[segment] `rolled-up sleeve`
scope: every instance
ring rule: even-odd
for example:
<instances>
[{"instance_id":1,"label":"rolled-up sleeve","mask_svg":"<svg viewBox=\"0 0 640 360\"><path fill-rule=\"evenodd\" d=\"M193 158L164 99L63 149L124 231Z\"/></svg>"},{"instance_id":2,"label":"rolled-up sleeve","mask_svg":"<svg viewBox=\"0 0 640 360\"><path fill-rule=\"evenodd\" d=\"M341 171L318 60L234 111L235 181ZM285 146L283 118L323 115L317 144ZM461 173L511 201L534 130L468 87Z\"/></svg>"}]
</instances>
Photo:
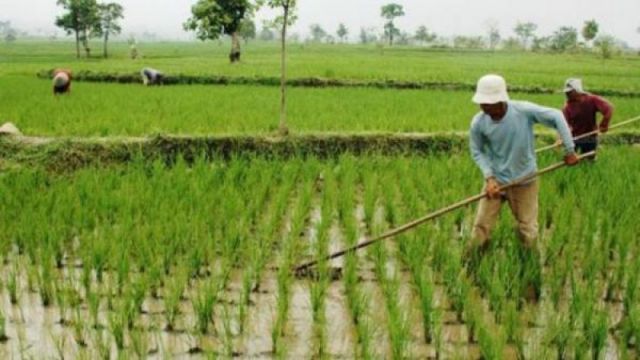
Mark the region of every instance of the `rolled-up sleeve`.
<instances>
[{"instance_id":1,"label":"rolled-up sleeve","mask_svg":"<svg viewBox=\"0 0 640 360\"><path fill-rule=\"evenodd\" d=\"M534 122L556 130L561 137L566 153L573 153L575 150L575 146L570 129L563 113L559 110L532 104L529 104L528 110Z\"/></svg>"}]
</instances>

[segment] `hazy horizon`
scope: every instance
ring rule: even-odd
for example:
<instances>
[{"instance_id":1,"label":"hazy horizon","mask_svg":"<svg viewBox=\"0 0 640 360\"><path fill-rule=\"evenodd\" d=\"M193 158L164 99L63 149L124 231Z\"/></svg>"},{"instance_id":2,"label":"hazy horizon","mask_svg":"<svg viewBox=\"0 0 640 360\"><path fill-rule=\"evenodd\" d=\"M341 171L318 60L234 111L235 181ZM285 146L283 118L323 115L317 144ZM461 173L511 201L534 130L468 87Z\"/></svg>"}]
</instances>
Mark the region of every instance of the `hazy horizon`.
<instances>
[{"instance_id":1,"label":"hazy horizon","mask_svg":"<svg viewBox=\"0 0 640 360\"><path fill-rule=\"evenodd\" d=\"M503 39L513 36L513 28L518 21L531 21L538 25L537 35L548 35L561 26L571 26L580 30L585 20L595 19L600 25L600 34L610 34L634 47L640 47L640 35L636 30L640 25L640 20L633 15L640 13L640 0L615 0L607 2L591 0L572 0L559 3L551 0L531 2L500 0L487 0L481 3L461 0L327 0L321 1L298 0L298 20L291 30L304 38L308 36L310 25L317 23L334 36L339 24L344 23L349 30L349 39L356 41L361 28L374 28L380 33L384 22L380 15L380 7L390 2L395 2L404 6L406 16L397 19L396 24L403 31L413 33L421 24L441 36L466 35L486 35L488 22L496 23ZM122 35L149 33L168 40L186 40L194 38L193 34L184 31L181 26L190 15L190 8L197 0L112 0L123 5L125 9L125 18L122 22L123 30ZM10 20L17 29L34 34L64 36L64 32L54 25L55 17L63 12L54 0L0 0L0 21ZM262 20L273 18L274 12L268 9L261 9L256 16L257 27L261 28ZM549 9L555 9L550 14Z\"/></svg>"}]
</instances>

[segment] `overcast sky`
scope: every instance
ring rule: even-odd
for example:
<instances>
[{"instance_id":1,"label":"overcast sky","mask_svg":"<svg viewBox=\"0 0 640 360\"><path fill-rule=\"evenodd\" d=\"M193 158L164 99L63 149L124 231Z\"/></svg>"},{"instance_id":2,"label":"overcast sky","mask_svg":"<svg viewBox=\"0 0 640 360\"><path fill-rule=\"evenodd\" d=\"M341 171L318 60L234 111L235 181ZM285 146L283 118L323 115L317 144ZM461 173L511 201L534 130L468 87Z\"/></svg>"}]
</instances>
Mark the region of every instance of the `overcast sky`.
<instances>
[{"instance_id":1,"label":"overcast sky","mask_svg":"<svg viewBox=\"0 0 640 360\"><path fill-rule=\"evenodd\" d=\"M485 34L487 21L497 22L503 38L510 36L517 21L531 21L539 25L538 35L546 35L564 24L580 28L586 19L595 19L601 26L601 32L613 35L636 47L640 47L640 35L636 30L640 25L640 0L486 0L482 1L470 0L298 0L299 19L292 31L306 37L310 24L318 23L330 33L335 33L339 23L344 22L350 30L350 37L355 40L361 27L375 27L381 30L383 22L380 17L380 7L390 1L404 5L406 16L397 21L398 28L413 33L418 26L424 25L443 36ZM124 34L148 32L171 38L190 38L182 29L182 24L189 16L190 7L197 0L108 0L118 2L125 7ZM40 30L49 34L57 30L53 25L55 16L61 13L54 0L0 0L0 20L10 20L19 28L31 31ZM268 11L261 11L258 15L258 21L272 16Z\"/></svg>"}]
</instances>

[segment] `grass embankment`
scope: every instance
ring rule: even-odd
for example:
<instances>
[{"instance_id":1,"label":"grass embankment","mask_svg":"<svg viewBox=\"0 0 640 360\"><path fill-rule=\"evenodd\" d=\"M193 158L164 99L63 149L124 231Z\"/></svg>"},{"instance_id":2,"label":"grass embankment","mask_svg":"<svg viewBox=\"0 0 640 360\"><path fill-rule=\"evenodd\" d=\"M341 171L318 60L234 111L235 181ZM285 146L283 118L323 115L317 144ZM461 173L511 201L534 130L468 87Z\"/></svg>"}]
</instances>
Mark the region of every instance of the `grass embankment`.
<instances>
[{"instance_id":1,"label":"grass embankment","mask_svg":"<svg viewBox=\"0 0 640 360\"><path fill-rule=\"evenodd\" d=\"M180 157L190 161L203 155L210 159L230 159L234 157L261 156L276 159L286 159L304 157L337 158L343 154L362 155L378 154L383 155L408 156L467 152L467 133L431 134L399 134L379 133L323 134L302 134L285 137L271 136L213 136L209 137L163 136L132 138L56 138L0 137L0 168L7 168L17 166L42 166L52 169L62 170L79 168L94 164L113 164L129 162L141 156L147 159L163 159L169 163ZM640 133L633 131L615 131L601 138L601 142L606 145L640 144ZM539 144L548 144L554 140L555 136L548 132L543 132L538 137Z\"/></svg>"}]
</instances>

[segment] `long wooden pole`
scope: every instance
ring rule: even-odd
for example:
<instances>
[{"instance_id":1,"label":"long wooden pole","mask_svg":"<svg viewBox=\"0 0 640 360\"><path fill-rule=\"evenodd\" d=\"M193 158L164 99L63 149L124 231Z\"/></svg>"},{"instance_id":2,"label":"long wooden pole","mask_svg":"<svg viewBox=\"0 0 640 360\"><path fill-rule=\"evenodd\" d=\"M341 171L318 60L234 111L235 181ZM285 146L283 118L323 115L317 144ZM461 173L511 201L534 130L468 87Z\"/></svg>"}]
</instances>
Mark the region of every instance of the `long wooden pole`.
<instances>
[{"instance_id":1,"label":"long wooden pole","mask_svg":"<svg viewBox=\"0 0 640 360\"><path fill-rule=\"evenodd\" d=\"M353 246L331 254L322 259L325 261L331 260L374 244L382 240L398 235L416 227L424 223L437 218L458 209L476 202L487 196L487 193L481 193L460 201L431 213L413 221L388 231L374 238L366 240ZM566 166L565 162L560 162L545 168L535 173L509 183L500 187L500 191L525 183L545 174ZM314 260L300 265L295 268L295 272L301 272L306 270L311 267L316 265L320 260ZM594 155L595 151L579 155L579 159L585 158Z\"/></svg>"},{"instance_id":2,"label":"long wooden pole","mask_svg":"<svg viewBox=\"0 0 640 360\"><path fill-rule=\"evenodd\" d=\"M640 120L640 116L609 126L609 130L610 130L627 125ZM536 153L540 153L548 150L556 148L562 145L562 143L557 143L542 147L536 150ZM591 136L600 134L600 130L596 130L578 136L573 139L575 141L586 138Z\"/></svg>"},{"instance_id":3,"label":"long wooden pole","mask_svg":"<svg viewBox=\"0 0 640 360\"><path fill-rule=\"evenodd\" d=\"M303 272L319 263L321 261L328 261L369 246L383 240L405 232L414 228L424 223L437 218L458 209L469 205L478 201L487 196L485 192L468 198L431 213L413 221L388 231L374 238L366 240L353 246L331 254L322 259L318 259L301 264L293 269L297 272ZM501 187L501 191L505 190L511 187L526 183L538 177L566 166L564 162L560 162L543 169L535 173L520 179L514 181ZM618 123L609 127L611 129L621 127L640 120L640 116ZM537 154L560 146L562 144L553 144L536 150ZM578 140L593 135L598 134L599 130L598 130L575 137L574 140ZM597 153L593 151L579 155L578 159L585 159Z\"/></svg>"}]
</instances>

